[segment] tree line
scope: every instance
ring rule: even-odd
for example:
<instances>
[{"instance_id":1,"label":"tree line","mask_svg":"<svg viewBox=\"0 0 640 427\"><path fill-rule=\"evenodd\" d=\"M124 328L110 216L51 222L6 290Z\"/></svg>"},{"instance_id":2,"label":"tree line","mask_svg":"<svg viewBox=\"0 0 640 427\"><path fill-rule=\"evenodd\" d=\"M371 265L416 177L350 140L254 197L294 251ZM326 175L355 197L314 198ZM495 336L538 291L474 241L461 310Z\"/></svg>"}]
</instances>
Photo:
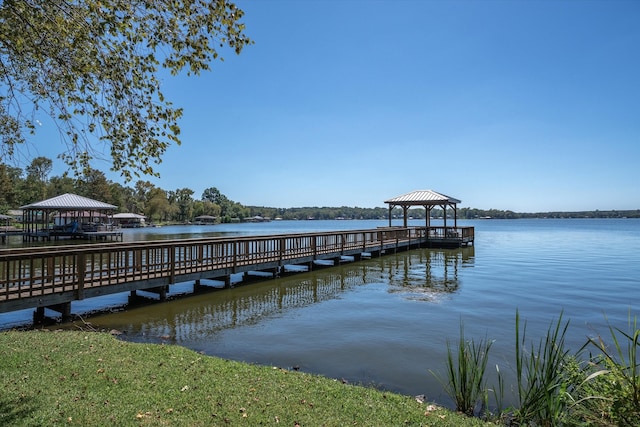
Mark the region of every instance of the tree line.
<instances>
[{"instance_id":1,"label":"tree line","mask_svg":"<svg viewBox=\"0 0 640 427\"><path fill-rule=\"evenodd\" d=\"M149 181L139 180L131 186L125 186L107 179L103 172L95 169L87 169L79 179L66 176L51 176L53 161L45 157L36 157L24 170L0 162L0 214L21 206L67 193L71 193L116 205L120 212L129 212L145 215L151 222L188 222L201 215L215 216L219 222L241 221L257 216L273 219L277 218L285 220L387 219L389 214L387 207L364 208L358 207L307 207L281 208L258 206L246 206L230 199L213 186L205 189L199 199L191 188L169 190L158 187ZM500 219L535 218L578 218L582 217L599 218L640 218L640 210L522 213L505 210L468 208L458 208L457 217L461 219L493 218ZM425 219L426 211L422 207L408 210L408 215L415 219ZM436 208L431 210L431 216L437 218L443 216L443 210ZM392 212L392 216L402 218L402 210L396 207ZM453 213L448 209L448 216Z\"/></svg>"},{"instance_id":2,"label":"tree line","mask_svg":"<svg viewBox=\"0 0 640 427\"><path fill-rule=\"evenodd\" d=\"M200 215L214 216L223 221L241 220L251 215L250 210L241 204L231 200L214 187L207 188L199 199L194 198L194 191L189 188L180 188L173 190L167 190L159 187L148 181L139 180L131 186L125 186L107 179L102 171L94 169L85 170L82 176L76 179L68 176L50 176L53 164L51 160L45 157L37 157L24 169L0 163L0 212L6 213L8 210L67 193L72 193L118 206L119 212L130 212L144 215L152 222L187 222Z\"/></svg>"},{"instance_id":3,"label":"tree line","mask_svg":"<svg viewBox=\"0 0 640 427\"><path fill-rule=\"evenodd\" d=\"M97 200L117 206L119 212L127 212L145 215L149 221L182 223L193 221L196 217L204 215L216 217L219 222L230 222L241 221L257 216L274 219L279 218L287 220L326 219L376 219L387 218L388 212L386 208L331 207L291 208L278 208L246 206L229 198L213 186L205 189L199 199L191 188L180 188L173 190L163 189L146 180L139 180L128 187L107 179L102 171L95 169L87 169L78 179L67 176L50 176L53 166L52 160L46 157L37 157L24 169L0 163L0 213L6 214L9 210L67 193L71 193ZM395 209L393 215L402 215L401 210Z\"/></svg>"}]
</instances>

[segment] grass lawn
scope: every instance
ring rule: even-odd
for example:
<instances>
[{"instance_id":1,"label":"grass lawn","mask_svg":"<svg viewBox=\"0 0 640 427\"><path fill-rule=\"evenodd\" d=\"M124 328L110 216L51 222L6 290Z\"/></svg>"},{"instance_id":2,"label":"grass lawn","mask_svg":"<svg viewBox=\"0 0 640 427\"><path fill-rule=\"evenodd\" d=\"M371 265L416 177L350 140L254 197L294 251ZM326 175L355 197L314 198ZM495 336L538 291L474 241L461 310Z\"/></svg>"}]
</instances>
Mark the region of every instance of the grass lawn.
<instances>
[{"instance_id":1,"label":"grass lawn","mask_svg":"<svg viewBox=\"0 0 640 427\"><path fill-rule=\"evenodd\" d=\"M243 425L320 426L479 426L488 424L424 403L419 403L414 398L347 384L323 377L271 367L258 366L205 356L191 350L171 345L141 344L122 342L108 334L85 332L9 331L0 334L0 426L49 426L64 425L93 426L109 425L207 426Z\"/></svg>"}]
</instances>

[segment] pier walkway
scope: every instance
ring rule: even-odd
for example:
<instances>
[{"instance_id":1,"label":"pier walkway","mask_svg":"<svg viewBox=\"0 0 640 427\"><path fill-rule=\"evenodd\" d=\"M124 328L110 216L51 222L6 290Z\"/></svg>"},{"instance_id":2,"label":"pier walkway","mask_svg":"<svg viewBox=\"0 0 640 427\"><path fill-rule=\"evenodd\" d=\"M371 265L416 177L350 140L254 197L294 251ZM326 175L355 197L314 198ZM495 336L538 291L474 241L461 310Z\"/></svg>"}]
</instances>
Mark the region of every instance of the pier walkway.
<instances>
[{"instance_id":1,"label":"pier walkway","mask_svg":"<svg viewBox=\"0 0 640 427\"><path fill-rule=\"evenodd\" d=\"M310 270L317 261L333 261L334 265L349 257L356 260L364 256L376 256L419 247L458 247L474 244L474 227L384 227L379 229L260 236L210 238L135 242L117 242L45 247L36 247L0 250L0 313L31 308L36 308L35 320L43 317L45 307L60 312L64 318L70 316L71 302L104 295L141 290L156 292L161 300L165 298L169 285L204 279L222 280L229 288L232 274L254 271L270 272L275 278L286 265L307 265Z\"/></svg>"}]
</instances>

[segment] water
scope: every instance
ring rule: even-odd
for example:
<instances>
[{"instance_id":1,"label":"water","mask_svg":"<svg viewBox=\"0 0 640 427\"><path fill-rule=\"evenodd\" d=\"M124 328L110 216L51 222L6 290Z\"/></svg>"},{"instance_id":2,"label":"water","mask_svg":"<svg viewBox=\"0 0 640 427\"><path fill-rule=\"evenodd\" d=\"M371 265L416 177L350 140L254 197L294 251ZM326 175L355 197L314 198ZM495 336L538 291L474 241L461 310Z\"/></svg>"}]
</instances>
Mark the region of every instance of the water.
<instances>
[{"instance_id":1,"label":"water","mask_svg":"<svg viewBox=\"0 0 640 427\"><path fill-rule=\"evenodd\" d=\"M476 226L476 246L452 250L416 250L281 278L132 309L88 319L95 327L125 331L123 338L130 341L179 344L207 354L247 362L297 369L411 395L426 394L428 398L449 406L450 402L430 370L444 374L447 342L456 343L462 321L466 337L494 339L490 367L496 365L513 380L516 309L527 322L527 335L536 343L561 313L570 323L567 343L577 350L588 337L600 333L607 337L607 322L626 330L628 315L637 315L640 296L640 219L541 219L459 221L459 225ZM175 227L126 231L125 241L158 238L203 237L213 235L264 234L345 229L366 229L389 224L385 221L275 221L270 223ZM73 305L73 312L90 309L92 304L117 305L127 300L124 294L96 302L84 301ZM19 323L14 314L0 316L3 325ZM174 293L191 291L191 284L172 287ZM424 225L420 220L410 225Z\"/></svg>"}]
</instances>

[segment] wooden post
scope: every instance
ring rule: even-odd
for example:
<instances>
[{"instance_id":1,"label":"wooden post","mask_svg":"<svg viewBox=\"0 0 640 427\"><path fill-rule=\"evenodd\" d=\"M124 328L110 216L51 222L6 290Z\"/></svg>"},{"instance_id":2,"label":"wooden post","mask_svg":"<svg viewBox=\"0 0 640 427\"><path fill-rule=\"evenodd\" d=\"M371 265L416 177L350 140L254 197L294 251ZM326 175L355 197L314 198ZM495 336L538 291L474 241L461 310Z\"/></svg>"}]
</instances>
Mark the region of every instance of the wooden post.
<instances>
[{"instance_id":1,"label":"wooden post","mask_svg":"<svg viewBox=\"0 0 640 427\"><path fill-rule=\"evenodd\" d=\"M193 292L194 294L201 290L203 287L201 284L201 283L200 279L196 279L194 282L193 288Z\"/></svg>"},{"instance_id":2,"label":"wooden post","mask_svg":"<svg viewBox=\"0 0 640 427\"><path fill-rule=\"evenodd\" d=\"M446 229L447 221L446 223L447 217L446 207L447 205L445 203L443 206L442 204L443 212L444 226L445 232L446 234Z\"/></svg>"},{"instance_id":3,"label":"wooden post","mask_svg":"<svg viewBox=\"0 0 640 427\"><path fill-rule=\"evenodd\" d=\"M142 249L136 249L134 253L134 267L136 271L141 271L142 267Z\"/></svg>"},{"instance_id":4,"label":"wooden post","mask_svg":"<svg viewBox=\"0 0 640 427\"><path fill-rule=\"evenodd\" d=\"M403 224L405 228L407 227L408 223L408 205L405 205L401 208L403 208Z\"/></svg>"},{"instance_id":5,"label":"wooden post","mask_svg":"<svg viewBox=\"0 0 640 427\"><path fill-rule=\"evenodd\" d=\"M453 207L454 209L454 227L458 228L457 227L457 207L454 203Z\"/></svg>"},{"instance_id":6,"label":"wooden post","mask_svg":"<svg viewBox=\"0 0 640 427\"><path fill-rule=\"evenodd\" d=\"M315 260L317 257L317 242L318 236L313 236L311 242L313 257Z\"/></svg>"},{"instance_id":7,"label":"wooden post","mask_svg":"<svg viewBox=\"0 0 640 427\"><path fill-rule=\"evenodd\" d=\"M71 319L71 302L65 302L67 303L62 303L46 307L52 310L56 311L60 313L62 318L62 321L67 321Z\"/></svg>"},{"instance_id":8,"label":"wooden post","mask_svg":"<svg viewBox=\"0 0 640 427\"><path fill-rule=\"evenodd\" d=\"M135 303L138 298L138 296L136 290L131 290L128 299L128 304L132 304Z\"/></svg>"},{"instance_id":9,"label":"wooden post","mask_svg":"<svg viewBox=\"0 0 640 427\"><path fill-rule=\"evenodd\" d=\"M84 299L84 284L86 272L86 253L80 253L77 257L77 262L76 266L77 270L77 278L76 299L80 300Z\"/></svg>"},{"instance_id":10,"label":"wooden post","mask_svg":"<svg viewBox=\"0 0 640 427\"><path fill-rule=\"evenodd\" d=\"M172 247L168 250L170 250L169 258L170 266L170 276L169 283L174 284L175 282L176 260L176 247Z\"/></svg>"},{"instance_id":11,"label":"wooden post","mask_svg":"<svg viewBox=\"0 0 640 427\"><path fill-rule=\"evenodd\" d=\"M286 244L286 240L284 237L279 239L279 246L280 244L279 253L279 257L278 264L281 265L283 264L283 260L285 251Z\"/></svg>"},{"instance_id":12,"label":"wooden post","mask_svg":"<svg viewBox=\"0 0 640 427\"><path fill-rule=\"evenodd\" d=\"M41 306L37 306L33 314L33 323L35 324L39 324L43 323L45 316L44 317L44 312L45 308Z\"/></svg>"}]
</instances>

